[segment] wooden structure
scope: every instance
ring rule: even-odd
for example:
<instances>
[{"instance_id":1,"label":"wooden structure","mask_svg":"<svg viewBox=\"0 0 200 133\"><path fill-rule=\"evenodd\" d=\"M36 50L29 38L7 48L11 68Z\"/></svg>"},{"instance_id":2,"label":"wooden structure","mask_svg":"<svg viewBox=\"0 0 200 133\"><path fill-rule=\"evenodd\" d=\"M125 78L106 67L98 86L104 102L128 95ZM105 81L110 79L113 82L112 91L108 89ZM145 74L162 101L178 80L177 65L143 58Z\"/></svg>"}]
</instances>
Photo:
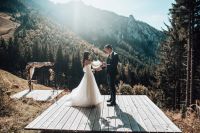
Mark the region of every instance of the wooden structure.
<instances>
[{"instance_id":1,"label":"wooden structure","mask_svg":"<svg viewBox=\"0 0 200 133\"><path fill-rule=\"evenodd\" d=\"M50 62L29 62L26 66L27 79L28 81L29 91L32 91L33 89L32 80L33 82L32 78L35 71L35 68L38 68L50 66L54 66L54 63ZM53 69L49 69L50 75L50 80L54 80L54 77L53 76L55 75Z\"/></svg>"},{"instance_id":2,"label":"wooden structure","mask_svg":"<svg viewBox=\"0 0 200 133\"><path fill-rule=\"evenodd\" d=\"M27 98L31 98L36 101L50 101L57 97L57 96L63 92L63 90L34 90L30 91L27 89L25 90L24 90L15 94L10 97L14 99Z\"/></svg>"},{"instance_id":3,"label":"wooden structure","mask_svg":"<svg viewBox=\"0 0 200 133\"><path fill-rule=\"evenodd\" d=\"M120 95L116 96L118 105L114 107L107 107L106 102L108 95L104 95L104 102L98 106L94 107L85 108L77 107L70 107L66 105L66 101L67 95L65 95L55 103L52 105L39 116L24 128L30 130L58 131L66 132L75 131L81 132L86 131L103 131L126 132L151 132L149 133L158 132L173 132L180 133L181 131L150 99L144 95Z\"/></svg>"}]
</instances>

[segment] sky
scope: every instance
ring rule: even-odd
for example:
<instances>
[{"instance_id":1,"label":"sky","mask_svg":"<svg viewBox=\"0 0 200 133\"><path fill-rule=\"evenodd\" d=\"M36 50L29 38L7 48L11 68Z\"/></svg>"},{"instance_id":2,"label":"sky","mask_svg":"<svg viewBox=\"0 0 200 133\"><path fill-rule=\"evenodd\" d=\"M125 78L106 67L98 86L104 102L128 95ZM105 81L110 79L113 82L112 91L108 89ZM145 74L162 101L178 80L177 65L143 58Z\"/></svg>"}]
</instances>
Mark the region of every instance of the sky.
<instances>
[{"instance_id":1,"label":"sky","mask_svg":"<svg viewBox=\"0 0 200 133\"><path fill-rule=\"evenodd\" d=\"M174 3L174 0L82 0L86 5L90 5L97 8L106 10L114 12L120 15L126 16L133 15L136 20L138 20L143 21L156 28L160 30L163 28L164 29L166 29L164 23L169 24L168 15L168 9L171 8L171 4ZM74 0L49 0L52 1L55 3L66 3Z\"/></svg>"}]
</instances>

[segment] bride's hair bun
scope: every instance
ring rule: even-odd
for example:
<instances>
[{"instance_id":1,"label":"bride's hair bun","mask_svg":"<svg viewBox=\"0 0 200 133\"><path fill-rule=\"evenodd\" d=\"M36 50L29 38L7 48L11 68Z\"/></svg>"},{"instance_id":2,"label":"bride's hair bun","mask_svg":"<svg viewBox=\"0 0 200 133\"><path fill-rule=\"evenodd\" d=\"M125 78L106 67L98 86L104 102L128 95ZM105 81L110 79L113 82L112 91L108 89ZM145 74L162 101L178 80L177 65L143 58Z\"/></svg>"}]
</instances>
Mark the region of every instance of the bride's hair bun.
<instances>
[{"instance_id":1,"label":"bride's hair bun","mask_svg":"<svg viewBox=\"0 0 200 133\"><path fill-rule=\"evenodd\" d=\"M84 59L86 59L87 58L88 60L90 53L89 51L84 51L83 58Z\"/></svg>"}]
</instances>

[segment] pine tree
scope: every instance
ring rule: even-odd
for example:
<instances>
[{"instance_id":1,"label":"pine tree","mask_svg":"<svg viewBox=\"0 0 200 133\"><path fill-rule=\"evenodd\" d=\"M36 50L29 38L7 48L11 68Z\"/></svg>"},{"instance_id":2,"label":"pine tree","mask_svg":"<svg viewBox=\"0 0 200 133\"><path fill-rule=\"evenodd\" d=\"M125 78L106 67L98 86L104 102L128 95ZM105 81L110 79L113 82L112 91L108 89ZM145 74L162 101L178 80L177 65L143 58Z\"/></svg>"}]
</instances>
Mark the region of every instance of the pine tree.
<instances>
[{"instance_id":1,"label":"pine tree","mask_svg":"<svg viewBox=\"0 0 200 133\"><path fill-rule=\"evenodd\" d=\"M41 61L42 61L46 62L48 59L48 51L47 44L45 44L42 48L42 52Z\"/></svg>"},{"instance_id":2,"label":"pine tree","mask_svg":"<svg viewBox=\"0 0 200 133\"><path fill-rule=\"evenodd\" d=\"M175 107L178 105L183 104L186 106L188 106L197 98L195 94L200 94L200 90L198 89L199 81L199 61L200 57L197 51L200 51L197 37L199 34L199 22L200 24L199 17L199 0L194 0L190 1L184 0L176 0L176 3L172 5L172 9L170 9L171 18L170 22L172 27L168 26L168 31L165 31L169 38L162 44L160 57L161 59L161 63L158 74L160 85L159 87L165 90L166 98L173 99L167 102Z\"/></svg>"},{"instance_id":3,"label":"pine tree","mask_svg":"<svg viewBox=\"0 0 200 133\"><path fill-rule=\"evenodd\" d=\"M186 74L186 67L184 66L187 66L185 55L186 57L186 52L187 52L185 48L187 43L187 23L185 24L183 20L185 20L182 16L186 14L185 12L181 11L183 2L181 1L177 1L177 3L172 5L172 9L170 9L171 19L170 18L171 26L167 26L168 30L166 31L165 32L168 37L166 41L161 45L160 58L159 72L158 71L159 83L160 83L159 87L164 90L166 99L166 103L169 107L170 104L173 108L180 107L180 103L185 102L185 88L186 82L185 78Z\"/></svg>"},{"instance_id":4,"label":"pine tree","mask_svg":"<svg viewBox=\"0 0 200 133\"><path fill-rule=\"evenodd\" d=\"M41 61L41 50L37 41L33 46L32 49L32 61L37 62Z\"/></svg>"},{"instance_id":5,"label":"pine tree","mask_svg":"<svg viewBox=\"0 0 200 133\"><path fill-rule=\"evenodd\" d=\"M72 86L72 88L76 87L79 83L83 75L83 69L81 61L82 61L80 58L80 53L78 52L76 53L74 53L72 59L72 60L71 75L73 83L71 86Z\"/></svg>"},{"instance_id":6,"label":"pine tree","mask_svg":"<svg viewBox=\"0 0 200 133\"><path fill-rule=\"evenodd\" d=\"M7 57L8 55L8 59L7 63L8 65L7 69L12 72L15 72L19 70L20 68L20 63L21 59L20 56L19 43L17 37L16 38L15 36L14 41L11 37L8 42L8 47L7 49L8 53Z\"/></svg>"},{"instance_id":7,"label":"pine tree","mask_svg":"<svg viewBox=\"0 0 200 133\"><path fill-rule=\"evenodd\" d=\"M48 61L53 62L54 62L54 56L51 49L50 51L49 49L48 54Z\"/></svg>"},{"instance_id":8,"label":"pine tree","mask_svg":"<svg viewBox=\"0 0 200 133\"><path fill-rule=\"evenodd\" d=\"M7 60L8 57L7 48L6 44L7 45L4 39L2 37L0 40L0 60L1 64L0 62L0 68L5 69L7 69L7 65L8 59Z\"/></svg>"},{"instance_id":9,"label":"pine tree","mask_svg":"<svg viewBox=\"0 0 200 133\"><path fill-rule=\"evenodd\" d=\"M63 58L63 53L61 45L59 45L56 56L55 68L56 74L56 80L58 84L61 84L60 80L61 81L62 81L62 77L64 69L65 66L63 66L63 62L64 56Z\"/></svg>"},{"instance_id":10,"label":"pine tree","mask_svg":"<svg viewBox=\"0 0 200 133\"><path fill-rule=\"evenodd\" d=\"M68 81L70 76L69 67L69 55L65 52L64 58L63 61L64 70L63 71L65 78L64 76L65 87L67 85L68 88L69 86L69 82Z\"/></svg>"},{"instance_id":11,"label":"pine tree","mask_svg":"<svg viewBox=\"0 0 200 133\"><path fill-rule=\"evenodd\" d=\"M199 15L200 9L200 0L195 0L193 3L192 7L193 11L191 16L192 28L192 33L193 49L193 63L192 61L193 68L193 72L192 70L193 76L193 86L192 84L193 89L191 95L192 93L192 97L191 98L194 103L195 98L196 99L200 99L200 87L199 89L200 83L200 52L199 54L200 48L200 44L199 40L200 32L200 13Z\"/></svg>"}]
</instances>

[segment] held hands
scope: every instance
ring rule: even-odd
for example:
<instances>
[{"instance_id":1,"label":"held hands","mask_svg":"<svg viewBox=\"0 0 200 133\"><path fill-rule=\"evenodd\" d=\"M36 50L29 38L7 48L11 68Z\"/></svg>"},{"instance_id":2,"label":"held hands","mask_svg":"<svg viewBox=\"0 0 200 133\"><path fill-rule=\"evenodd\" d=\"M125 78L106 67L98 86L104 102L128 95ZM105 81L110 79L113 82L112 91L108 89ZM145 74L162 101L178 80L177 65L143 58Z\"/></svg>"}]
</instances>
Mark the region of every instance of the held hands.
<instances>
[{"instance_id":1,"label":"held hands","mask_svg":"<svg viewBox=\"0 0 200 133\"><path fill-rule=\"evenodd\" d=\"M95 69L97 72L102 70L102 68L100 67Z\"/></svg>"},{"instance_id":2,"label":"held hands","mask_svg":"<svg viewBox=\"0 0 200 133\"><path fill-rule=\"evenodd\" d=\"M96 72L103 70L103 68L107 67L107 65L110 65L105 62L102 62L98 60L99 61L93 61L92 63L93 71L98 71Z\"/></svg>"},{"instance_id":3,"label":"held hands","mask_svg":"<svg viewBox=\"0 0 200 133\"><path fill-rule=\"evenodd\" d=\"M102 65L94 70L97 71L97 72L103 70L103 68L107 67L108 64L106 62L102 62Z\"/></svg>"},{"instance_id":4,"label":"held hands","mask_svg":"<svg viewBox=\"0 0 200 133\"><path fill-rule=\"evenodd\" d=\"M101 66L103 68L105 68L109 65L111 65L106 63L107 62L103 62Z\"/></svg>"},{"instance_id":5,"label":"held hands","mask_svg":"<svg viewBox=\"0 0 200 133\"><path fill-rule=\"evenodd\" d=\"M101 71L103 69L100 67L98 68L93 68L92 71L93 73Z\"/></svg>"}]
</instances>

